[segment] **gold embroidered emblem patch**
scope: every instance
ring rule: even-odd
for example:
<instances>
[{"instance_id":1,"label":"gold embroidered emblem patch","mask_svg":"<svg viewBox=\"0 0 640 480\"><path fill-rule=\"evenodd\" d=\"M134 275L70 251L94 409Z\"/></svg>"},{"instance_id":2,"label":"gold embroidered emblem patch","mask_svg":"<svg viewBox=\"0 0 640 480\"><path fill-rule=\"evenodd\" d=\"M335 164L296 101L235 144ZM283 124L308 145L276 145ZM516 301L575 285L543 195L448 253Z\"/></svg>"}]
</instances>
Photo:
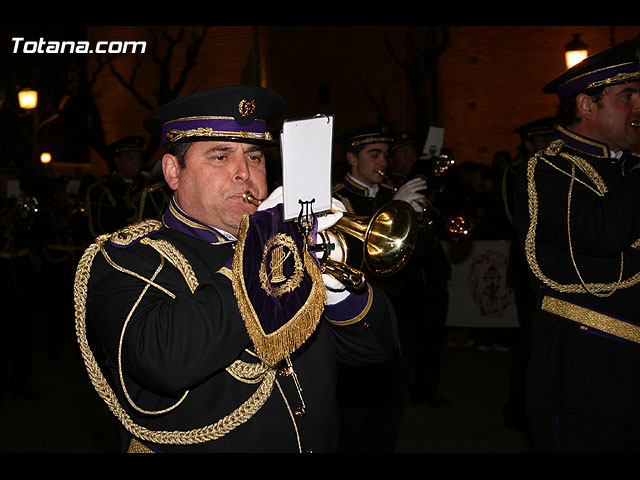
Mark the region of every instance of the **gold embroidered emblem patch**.
<instances>
[{"instance_id":1,"label":"gold embroidered emblem patch","mask_svg":"<svg viewBox=\"0 0 640 480\"><path fill-rule=\"evenodd\" d=\"M302 280L304 271L302 261L295 242L289 235L280 233L270 238L266 243L264 247L262 260L259 272L260 283L263 290L270 296L277 297L292 291L297 288ZM285 263L293 261L293 274L288 277L285 273Z\"/></svg>"},{"instance_id":2,"label":"gold embroidered emblem patch","mask_svg":"<svg viewBox=\"0 0 640 480\"><path fill-rule=\"evenodd\" d=\"M254 100L245 100L243 99L239 104L238 106L239 112L242 116L248 116L252 115L255 111L255 104Z\"/></svg>"}]
</instances>

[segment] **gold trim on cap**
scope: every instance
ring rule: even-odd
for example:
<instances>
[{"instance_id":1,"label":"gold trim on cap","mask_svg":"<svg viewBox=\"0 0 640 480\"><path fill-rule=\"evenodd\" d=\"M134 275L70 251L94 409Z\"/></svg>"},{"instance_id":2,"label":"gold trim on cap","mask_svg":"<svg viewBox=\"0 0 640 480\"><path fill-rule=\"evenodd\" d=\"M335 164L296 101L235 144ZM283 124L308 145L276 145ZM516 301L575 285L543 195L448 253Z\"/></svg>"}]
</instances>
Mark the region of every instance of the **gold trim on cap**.
<instances>
[{"instance_id":1,"label":"gold trim on cap","mask_svg":"<svg viewBox=\"0 0 640 480\"><path fill-rule=\"evenodd\" d=\"M590 83L587 88L591 88L600 86L605 85L621 83L627 82L636 79L640 77L640 72L634 72L630 73L620 73L612 77L603 80Z\"/></svg>"},{"instance_id":2,"label":"gold trim on cap","mask_svg":"<svg viewBox=\"0 0 640 480\"><path fill-rule=\"evenodd\" d=\"M635 62L626 62L621 64L609 66L599 69L587 72L577 76L569 79L557 87L560 88L583 77L591 75L595 73L617 68L634 63ZM593 82L589 84L586 88L590 88L598 86L604 82L611 82L610 78L605 80ZM615 75L638 75L639 72L634 72L632 73L621 74Z\"/></svg>"},{"instance_id":3,"label":"gold trim on cap","mask_svg":"<svg viewBox=\"0 0 640 480\"><path fill-rule=\"evenodd\" d=\"M200 128L187 130L171 130L166 133L166 137L169 142L174 142L181 139L191 137L228 137L241 138L251 140L258 140L273 141L273 138L270 132L260 133L241 131L225 131L215 130L211 128L204 128Z\"/></svg>"},{"instance_id":4,"label":"gold trim on cap","mask_svg":"<svg viewBox=\"0 0 640 480\"><path fill-rule=\"evenodd\" d=\"M362 140L349 142L353 148L362 145L373 143L391 143L393 142L393 138L389 137L369 137L367 138Z\"/></svg>"}]
</instances>

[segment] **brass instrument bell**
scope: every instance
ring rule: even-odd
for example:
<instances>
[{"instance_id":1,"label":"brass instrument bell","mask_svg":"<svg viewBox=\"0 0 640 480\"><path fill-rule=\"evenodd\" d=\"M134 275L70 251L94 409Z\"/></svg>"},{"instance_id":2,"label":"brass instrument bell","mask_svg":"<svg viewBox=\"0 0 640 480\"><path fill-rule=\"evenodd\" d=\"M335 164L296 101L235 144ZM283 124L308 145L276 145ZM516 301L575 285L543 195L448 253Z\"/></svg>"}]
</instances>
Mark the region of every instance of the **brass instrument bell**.
<instances>
[{"instance_id":1,"label":"brass instrument bell","mask_svg":"<svg viewBox=\"0 0 640 480\"><path fill-rule=\"evenodd\" d=\"M323 273L329 274L350 288L358 290L365 285L366 278L364 273L348 264L349 249L344 235L351 235L363 243L363 256L366 267L376 275L384 277L397 272L405 265L414 250L418 235L416 214L411 206L401 201L392 201L379 210L371 217L361 216L346 212L332 227L318 233L318 240L323 240L316 245L315 250L324 250L319 259ZM262 201L246 191L242 198L247 202L258 206Z\"/></svg>"},{"instance_id":2,"label":"brass instrument bell","mask_svg":"<svg viewBox=\"0 0 640 480\"><path fill-rule=\"evenodd\" d=\"M416 215L416 219L417 225L423 228L428 227L434 223L429 212L435 213L446 225L448 235L451 239L456 241L469 236L471 232L472 224L469 219L463 216L456 216L448 217L443 214L433 204L427 197L426 203L423 207L423 211ZM386 174L383 170L376 170L380 175L387 180L386 185L393 189L394 193L403 184L392 184ZM443 168L440 172L444 172L448 167L454 163L452 158L441 165ZM427 178L423 175L418 175L415 177L422 177Z\"/></svg>"},{"instance_id":3,"label":"brass instrument bell","mask_svg":"<svg viewBox=\"0 0 640 480\"><path fill-rule=\"evenodd\" d=\"M363 257L366 267L374 274L380 276L389 276L400 270L406 263L410 257L417 241L417 218L413 209L408 203L396 200L390 202L381 208L371 217L357 215L345 212L340 220L328 230L355 237L363 243Z\"/></svg>"}]
</instances>

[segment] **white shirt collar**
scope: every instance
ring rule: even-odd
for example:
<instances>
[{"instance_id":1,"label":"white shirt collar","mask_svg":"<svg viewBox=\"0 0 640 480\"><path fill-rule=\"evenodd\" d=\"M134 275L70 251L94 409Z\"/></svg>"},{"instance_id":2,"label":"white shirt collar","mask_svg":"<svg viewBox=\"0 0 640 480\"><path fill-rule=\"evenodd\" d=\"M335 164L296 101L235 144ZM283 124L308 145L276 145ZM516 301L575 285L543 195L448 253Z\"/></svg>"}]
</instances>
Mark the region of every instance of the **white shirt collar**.
<instances>
[{"instance_id":1,"label":"white shirt collar","mask_svg":"<svg viewBox=\"0 0 640 480\"><path fill-rule=\"evenodd\" d=\"M360 181L354 177L350 173L346 173L352 181L357 184L367 189L368 195L368 196L373 198L375 197L377 193L379 188L379 184L375 184L372 186L367 185Z\"/></svg>"}]
</instances>

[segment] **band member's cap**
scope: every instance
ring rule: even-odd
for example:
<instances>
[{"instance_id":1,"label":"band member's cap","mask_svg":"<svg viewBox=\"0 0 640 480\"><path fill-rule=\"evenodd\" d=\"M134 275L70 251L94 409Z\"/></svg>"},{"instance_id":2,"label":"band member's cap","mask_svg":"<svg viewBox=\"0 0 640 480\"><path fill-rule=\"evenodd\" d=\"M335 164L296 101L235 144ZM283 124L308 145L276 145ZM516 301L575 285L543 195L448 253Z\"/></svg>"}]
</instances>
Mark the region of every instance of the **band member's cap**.
<instances>
[{"instance_id":1,"label":"band member's cap","mask_svg":"<svg viewBox=\"0 0 640 480\"><path fill-rule=\"evenodd\" d=\"M144 128L151 133L160 133L163 146L169 143L185 141L212 140L240 141L246 143L265 145L273 145L278 143L267 129L268 124L284 114L285 104L284 99L277 93L269 89L253 85L235 85L208 89L178 98L160 107L149 115L144 121Z\"/></svg>"},{"instance_id":2,"label":"band member's cap","mask_svg":"<svg viewBox=\"0 0 640 480\"><path fill-rule=\"evenodd\" d=\"M390 129L387 125L374 123L357 127L342 133L336 140L342 143L345 151L351 151L354 149L363 145L374 143L393 143L394 138Z\"/></svg>"},{"instance_id":3,"label":"band member's cap","mask_svg":"<svg viewBox=\"0 0 640 480\"><path fill-rule=\"evenodd\" d=\"M639 59L640 40L636 38L621 43L601 52L588 57L546 85L543 89L543 93L555 93L562 99L581 92L603 85L607 86L639 80L640 76Z\"/></svg>"}]
</instances>

